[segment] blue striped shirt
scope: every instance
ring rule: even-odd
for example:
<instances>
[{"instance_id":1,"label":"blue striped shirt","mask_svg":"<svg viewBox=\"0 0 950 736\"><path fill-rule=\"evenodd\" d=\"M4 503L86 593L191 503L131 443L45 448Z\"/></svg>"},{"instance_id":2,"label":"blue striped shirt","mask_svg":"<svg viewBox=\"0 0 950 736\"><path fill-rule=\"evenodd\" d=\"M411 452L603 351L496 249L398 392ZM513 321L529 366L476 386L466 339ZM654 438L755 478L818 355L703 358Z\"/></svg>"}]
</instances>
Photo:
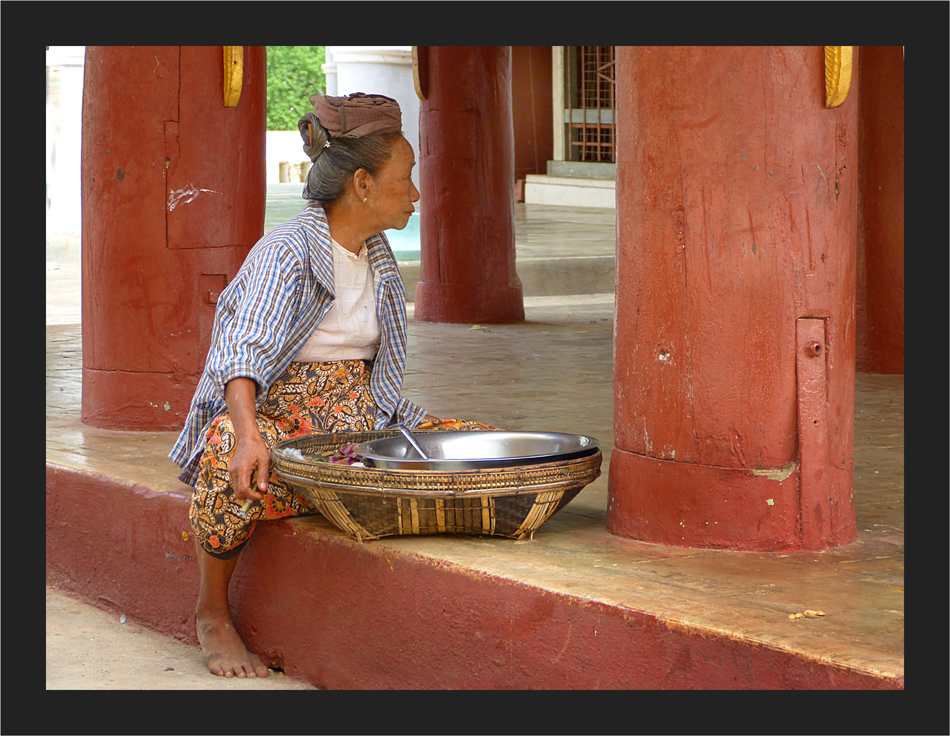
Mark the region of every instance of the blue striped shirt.
<instances>
[{"instance_id":1,"label":"blue striped shirt","mask_svg":"<svg viewBox=\"0 0 950 736\"><path fill-rule=\"evenodd\" d=\"M227 408L224 396L226 384L236 377L252 378L258 385L256 400L258 407L265 399L270 388L330 309L334 298L334 280L330 233L324 209L316 204L306 207L299 216L269 232L252 248L233 281L225 288L217 303L210 350L182 431L168 456L183 469L180 479L192 486L198 477L198 465L209 424ZM374 425L378 430L403 423L412 428L422 421L425 410L400 396L406 361L407 333L404 286L388 241L382 232L366 240L369 261L375 276L375 294L381 341L371 376L370 390L378 407Z\"/></svg>"}]
</instances>

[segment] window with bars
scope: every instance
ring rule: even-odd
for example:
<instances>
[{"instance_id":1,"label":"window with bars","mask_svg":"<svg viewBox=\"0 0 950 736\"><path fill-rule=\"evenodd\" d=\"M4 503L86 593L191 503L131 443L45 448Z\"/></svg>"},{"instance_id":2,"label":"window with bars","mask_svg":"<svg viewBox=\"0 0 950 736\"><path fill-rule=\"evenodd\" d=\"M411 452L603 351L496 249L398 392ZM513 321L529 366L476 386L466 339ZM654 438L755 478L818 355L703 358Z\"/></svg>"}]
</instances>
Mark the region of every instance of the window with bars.
<instances>
[{"instance_id":1,"label":"window with bars","mask_svg":"<svg viewBox=\"0 0 950 736\"><path fill-rule=\"evenodd\" d=\"M566 77L565 81L567 108L565 112L568 146L568 160L577 161L615 163L615 131L614 114L615 92L615 69L614 46L576 46L568 48L569 52L565 70Z\"/></svg>"}]
</instances>

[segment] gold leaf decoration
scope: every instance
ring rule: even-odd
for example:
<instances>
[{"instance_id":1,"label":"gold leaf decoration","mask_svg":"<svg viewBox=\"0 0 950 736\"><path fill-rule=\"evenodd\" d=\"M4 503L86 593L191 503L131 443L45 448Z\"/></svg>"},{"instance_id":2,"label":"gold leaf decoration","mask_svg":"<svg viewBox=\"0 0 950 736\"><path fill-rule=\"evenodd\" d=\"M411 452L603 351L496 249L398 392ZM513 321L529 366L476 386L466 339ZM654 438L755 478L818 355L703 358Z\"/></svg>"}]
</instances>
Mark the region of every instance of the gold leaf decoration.
<instances>
[{"instance_id":1,"label":"gold leaf decoration","mask_svg":"<svg viewBox=\"0 0 950 736\"><path fill-rule=\"evenodd\" d=\"M850 87L852 74L853 46L824 46L825 62L825 73L826 107L836 107L841 105L847 96Z\"/></svg>"},{"instance_id":2,"label":"gold leaf decoration","mask_svg":"<svg viewBox=\"0 0 950 736\"><path fill-rule=\"evenodd\" d=\"M224 77L223 89L224 93L224 107L236 107L240 99L243 82L243 46L224 46L223 51Z\"/></svg>"}]
</instances>

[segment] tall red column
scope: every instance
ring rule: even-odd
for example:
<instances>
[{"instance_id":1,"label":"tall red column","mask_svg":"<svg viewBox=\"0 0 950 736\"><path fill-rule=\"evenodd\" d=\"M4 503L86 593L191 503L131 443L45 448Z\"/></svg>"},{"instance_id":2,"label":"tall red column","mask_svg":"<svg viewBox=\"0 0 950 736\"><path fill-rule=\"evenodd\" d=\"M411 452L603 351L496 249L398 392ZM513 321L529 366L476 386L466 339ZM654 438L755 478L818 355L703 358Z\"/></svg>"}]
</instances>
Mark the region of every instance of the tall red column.
<instances>
[{"instance_id":1,"label":"tall red column","mask_svg":"<svg viewBox=\"0 0 950 736\"><path fill-rule=\"evenodd\" d=\"M610 463L608 529L618 535L670 545L753 550L818 549L851 541L857 537L852 499L855 332L855 236L857 181L856 84L841 107L826 108L823 47L691 48L618 48L618 203L615 359L615 447Z\"/></svg>"},{"instance_id":2,"label":"tall red column","mask_svg":"<svg viewBox=\"0 0 950 736\"><path fill-rule=\"evenodd\" d=\"M103 428L135 430L180 429L209 346L216 297L239 268L250 247L263 233L265 199L264 137L266 106L266 57L264 47L245 47L237 106L225 106L223 47L87 47L85 60L82 148L82 321L83 367L82 422Z\"/></svg>"},{"instance_id":3,"label":"tall red column","mask_svg":"<svg viewBox=\"0 0 950 736\"><path fill-rule=\"evenodd\" d=\"M433 322L464 323L510 323L524 320L522 285L516 273L514 231L514 150L512 130L511 47L457 47L427 46L426 98L420 105L420 149L419 153L421 250L420 279L415 295L415 319Z\"/></svg>"},{"instance_id":4,"label":"tall red column","mask_svg":"<svg viewBox=\"0 0 950 736\"><path fill-rule=\"evenodd\" d=\"M858 222L858 269L856 363L858 371L901 375L904 371L904 53L901 46L885 47L861 47L861 73L859 105L860 156Z\"/></svg>"}]
</instances>

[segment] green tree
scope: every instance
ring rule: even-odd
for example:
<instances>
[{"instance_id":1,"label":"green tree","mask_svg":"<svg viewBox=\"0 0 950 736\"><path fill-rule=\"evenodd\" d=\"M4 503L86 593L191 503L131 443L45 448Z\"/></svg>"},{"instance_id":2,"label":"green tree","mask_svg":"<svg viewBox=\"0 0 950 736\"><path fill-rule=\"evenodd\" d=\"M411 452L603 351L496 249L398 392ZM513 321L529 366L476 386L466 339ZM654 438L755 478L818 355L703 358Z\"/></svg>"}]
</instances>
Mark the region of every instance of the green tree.
<instances>
[{"instance_id":1,"label":"green tree","mask_svg":"<svg viewBox=\"0 0 950 736\"><path fill-rule=\"evenodd\" d=\"M326 86L325 74L321 67L325 62L325 46L267 46L267 131L296 131L299 117L313 109L308 98L317 93L325 94Z\"/></svg>"}]
</instances>

